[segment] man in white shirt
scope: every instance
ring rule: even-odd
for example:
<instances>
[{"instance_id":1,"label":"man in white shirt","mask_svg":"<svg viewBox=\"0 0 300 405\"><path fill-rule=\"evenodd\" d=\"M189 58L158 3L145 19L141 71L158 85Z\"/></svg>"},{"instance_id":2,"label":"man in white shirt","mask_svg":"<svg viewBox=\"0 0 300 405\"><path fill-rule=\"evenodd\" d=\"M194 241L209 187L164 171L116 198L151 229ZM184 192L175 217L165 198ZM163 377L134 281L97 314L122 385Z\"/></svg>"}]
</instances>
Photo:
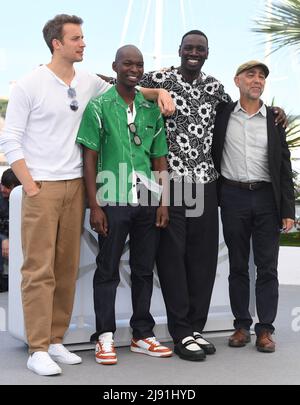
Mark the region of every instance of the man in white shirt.
<instances>
[{"instance_id":1,"label":"man in white shirt","mask_svg":"<svg viewBox=\"0 0 300 405\"><path fill-rule=\"evenodd\" d=\"M275 329L273 325L276 317L278 304L278 274L277 270L280 235L280 227L287 232L294 226L295 210L295 202L290 155L284 128L280 125L276 125L273 110L265 105L261 99L270 69L260 61L252 60L241 65L237 70L234 81L240 92L240 98L238 102L221 106L216 117L212 153L216 169L221 175L219 193L224 236L229 253L229 291L231 307L234 318L234 332L228 340L229 346L236 348L243 347L251 341L250 330L253 321L249 308L250 297L249 264L250 247L252 238L253 255L256 268L256 277L255 290L257 315L258 321L255 325L257 351L265 353L275 352L275 343L272 337Z\"/></svg>"},{"instance_id":2,"label":"man in white shirt","mask_svg":"<svg viewBox=\"0 0 300 405\"><path fill-rule=\"evenodd\" d=\"M80 240L84 208L84 187L82 177L82 160L80 147L75 142L82 115L89 100L105 92L110 86L93 74L75 71L74 63L83 61L85 44L81 27L83 22L81 18L62 14L57 16L46 24L43 31L44 38L52 54L51 63L39 67L26 77L19 81L13 90L7 110L6 123L0 139L0 143L13 170L23 186L22 227L22 241L24 260L22 271L22 294L25 324L30 356L26 367L40 375L52 375L59 374L63 371L54 360L67 364L81 364L81 358L67 350L62 344L64 334L68 328L71 317L79 262ZM171 98L161 92L161 106L165 108L165 113L172 112ZM155 98L159 94L144 88L146 97Z\"/></svg>"}]
</instances>

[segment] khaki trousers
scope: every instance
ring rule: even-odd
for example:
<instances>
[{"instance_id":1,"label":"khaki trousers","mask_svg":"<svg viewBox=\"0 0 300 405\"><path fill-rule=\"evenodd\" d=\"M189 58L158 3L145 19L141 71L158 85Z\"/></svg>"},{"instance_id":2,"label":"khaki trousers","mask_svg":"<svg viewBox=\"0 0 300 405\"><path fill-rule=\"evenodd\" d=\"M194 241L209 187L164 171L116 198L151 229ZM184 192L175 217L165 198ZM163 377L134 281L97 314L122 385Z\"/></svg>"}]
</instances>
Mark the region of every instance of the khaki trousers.
<instances>
[{"instance_id":1,"label":"khaki trousers","mask_svg":"<svg viewBox=\"0 0 300 405\"><path fill-rule=\"evenodd\" d=\"M68 181L40 182L41 191L36 197L29 197L23 193L22 210L22 243L24 259L22 270L22 296L25 325L30 354L37 351L48 351L49 344L62 343L64 335L69 326L72 313L76 282L78 272L80 251L80 238L82 229L84 206L84 191L83 178Z\"/></svg>"}]
</instances>

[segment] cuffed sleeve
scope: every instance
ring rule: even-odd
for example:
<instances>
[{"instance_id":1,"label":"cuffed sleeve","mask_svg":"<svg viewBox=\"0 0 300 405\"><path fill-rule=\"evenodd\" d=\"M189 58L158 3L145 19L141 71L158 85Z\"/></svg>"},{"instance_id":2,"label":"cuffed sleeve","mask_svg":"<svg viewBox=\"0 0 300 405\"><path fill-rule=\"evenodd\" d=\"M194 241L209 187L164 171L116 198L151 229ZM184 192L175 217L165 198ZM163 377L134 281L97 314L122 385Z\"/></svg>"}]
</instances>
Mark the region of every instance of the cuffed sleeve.
<instances>
[{"instance_id":1,"label":"cuffed sleeve","mask_svg":"<svg viewBox=\"0 0 300 405\"><path fill-rule=\"evenodd\" d=\"M24 159L22 144L30 112L30 101L28 97L20 86L16 85L13 90L9 101L6 116L5 125L0 137L0 145L10 165L16 161Z\"/></svg>"},{"instance_id":2,"label":"cuffed sleeve","mask_svg":"<svg viewBox=\"0 0 300 405\"><path fill-rule=\"evenodd\" d=\"M102 134L102 122L100 112L102 110L97 111L97 109L95 106L95 101L91 101L87 106L82 118L79 130L77 136L76 142L92 150L99 152L100 148L100 142Z\"/></svg>"}]
</instances>

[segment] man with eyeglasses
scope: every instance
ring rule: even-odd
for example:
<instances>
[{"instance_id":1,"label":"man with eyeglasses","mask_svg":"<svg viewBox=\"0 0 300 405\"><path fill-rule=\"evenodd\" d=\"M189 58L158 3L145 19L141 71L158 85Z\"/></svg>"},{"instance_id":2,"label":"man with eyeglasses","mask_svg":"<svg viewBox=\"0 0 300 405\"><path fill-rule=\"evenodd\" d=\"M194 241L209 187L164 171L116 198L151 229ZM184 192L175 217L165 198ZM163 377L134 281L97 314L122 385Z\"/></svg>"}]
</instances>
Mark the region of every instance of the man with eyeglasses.
<instances>
[{"instance_id":1,"label":"man with eyeglasses","mask_svg":"<svg viewBox=\"0 0 300 405\"><path fill-rule=\"evenodd\" d=\"M88 102L93 98L105 92L111 87L95 75L75 70L74 63L82 61L85 47L81 26L83 22L79 17L62 14L49 21L43 29L44 38L52 54L52 59L49 64L40 66L27 76L19 81L13 89L7 111L5 127L0 138L0 143L13 170L23 186L22 229L22 242L24 258L22 269L22 294L25 324L30 356L26 367L40 375L51 375L60 374L62 370L54 360L67 364L81 364L81 357L69 352L62 344L64 335L68 328L71 317L79 262L80 242L84 208L84 188L82 176L82 159L80 146L75 142L82 115ZM168 98L162 101L169 109ZM151 92L148 97L156 97Z\"/></svg>"},{"instance_id":2,"label":"man with eyeglasses","mask_svg":"<svg viewBox=\"0 0 300 405\"><path fill-rule=\"evenodd\" d=\"M166 157L168 153L163 119L157 105L149 102L135 89L144 72L143 56L135 46L128 45L118 50L113 67L117 75L116 85L106 93L90 102L84 113L77 139L84 147L84 175L89 205L91 210L90 219L91 226L99 235L99 253L97 259L97 268L94 278L94 305L96 317L96 332L90 340L96 341L96 363L106 365L112 365L118 363L113 337L116 330L115 309L116 292L120 280L119 273L119 264L127 237L130 236L130 258L133 314L130 322L133 332L131 351L155 357L170 357L173 351L163 345L155 338L153 330L155 323L150 311L151 298L153 287L153 272L158 234L158 229L167 227L168 221L168 210L161 200L159 208L159 185L154 179L151 171L168 173ZM158 197L157 204L152 204L151 193ZM101 184L98 191L96 181ZM144 202L142 196L146 197Z\"/></svg>"}]
</instances>

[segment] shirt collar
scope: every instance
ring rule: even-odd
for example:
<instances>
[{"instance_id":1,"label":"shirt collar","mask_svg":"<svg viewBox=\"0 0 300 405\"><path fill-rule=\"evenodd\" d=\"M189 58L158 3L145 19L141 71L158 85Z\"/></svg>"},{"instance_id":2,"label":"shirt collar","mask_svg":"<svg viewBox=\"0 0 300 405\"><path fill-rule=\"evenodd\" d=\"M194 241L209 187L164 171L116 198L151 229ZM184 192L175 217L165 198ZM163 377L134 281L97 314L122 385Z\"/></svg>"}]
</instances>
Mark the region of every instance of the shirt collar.
<instances>
[{"instance_id":1,"label":"shirt collar","mask_svg":"<svg viewBox=\"0 0 300 405\"><path fill-rule=\"evenodd\" d=\"M209 76L202 71L200 71L199 74L198 78L193 81L193 85L197 85L202 83L206 81L208 77ZM174 70L176 74L180 76L183 81L187 81L184 78L180 68L174 68L174 66L172 66L171 69L171 74Z\"/></svg>"},{"instance_id":2,"label":"shirt collar","mask_svg":"<svg viewBox=\"0 0 300 405\"><path fill-rule=\"evenodd\" d=\"M136 93L134 101L135 107L138 108L142 107L151 108L151 103L146 100L140 91L136 89ZM121 105L125 108L127 109L128 106L123 99L119 94L116 88L116 86L113 86L111 91L113 92L115 102L116 102Z\"/></svg>"},{"instance_id":3,"label":"shirt collar","mask_svg":"<svg viewBox=\"0 0 300 405\"><path fill-rule=\"evenodd\" d=\"M252 115L256 115L261 114L265 119L267 116L267 109L265 104L263 103L261 107L257 112L258 113ZM241 105L239 100L234 110L235 113L239 112L241 110L247 113L243 107Z\"/></svg>"}]
</instances>

